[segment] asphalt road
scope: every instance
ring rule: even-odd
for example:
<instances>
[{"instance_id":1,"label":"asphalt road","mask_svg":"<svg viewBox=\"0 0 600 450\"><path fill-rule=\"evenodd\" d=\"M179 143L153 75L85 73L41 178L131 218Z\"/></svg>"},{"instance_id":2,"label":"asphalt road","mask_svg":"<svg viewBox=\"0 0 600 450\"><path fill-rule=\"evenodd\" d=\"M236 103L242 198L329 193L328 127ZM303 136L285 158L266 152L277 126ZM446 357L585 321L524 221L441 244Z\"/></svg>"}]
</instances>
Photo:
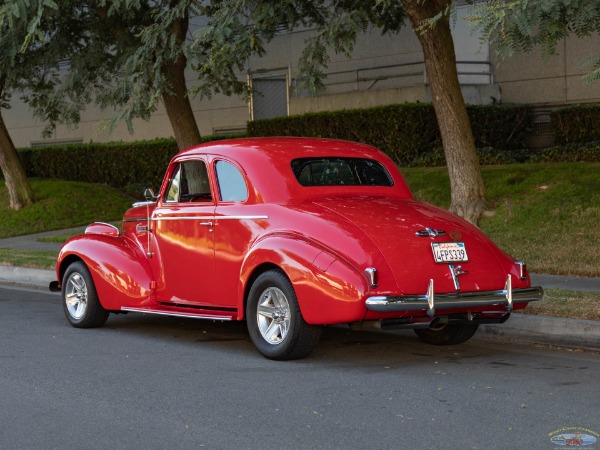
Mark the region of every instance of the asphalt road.
<instances>
[{"instance_id":1,"label":"asphalt road","mask_svg":"<svg viewBox=\"0 0 600 450\"><path fill-rule=\"evenodd\" d=\"M64 318L59 295L0 287L0 449L302 449L557 449L549 439L566 427L579 427L589 435L600 432L600 355L593 352L491 341L479 336L460 346L436 347L423 344L410 332L391 334L356 332L343 328L328 328L314 356L295 362L275 362L264 359L252 346L243 323L223 323L132 314L112 316L103 329L81 330L70 327ZM596 444L585 448L600 448L600 435Z\"/></svg>"}]
</instances>

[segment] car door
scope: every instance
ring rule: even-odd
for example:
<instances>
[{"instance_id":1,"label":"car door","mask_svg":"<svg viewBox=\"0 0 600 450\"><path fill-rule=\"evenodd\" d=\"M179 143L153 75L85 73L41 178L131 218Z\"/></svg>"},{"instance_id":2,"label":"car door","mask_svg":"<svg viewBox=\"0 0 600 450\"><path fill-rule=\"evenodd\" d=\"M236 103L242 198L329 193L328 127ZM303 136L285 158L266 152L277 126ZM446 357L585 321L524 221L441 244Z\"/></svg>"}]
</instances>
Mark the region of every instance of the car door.
<instances>
[{"instance_id":1,"label":"car door","mask_svg":"<svg viewBox=\"0 0 600 450\"><path fill-rule=\"evenodd\" d=\"M156 297L158 301L184 306L215 306L214 286L215 282L214 249L214 221L215 199L212 191L205 158L194 157L193 159L180 161L173 169L164 193L152 215L154 246L150 260L156 283Z\"/></svg>"}]
</instances>

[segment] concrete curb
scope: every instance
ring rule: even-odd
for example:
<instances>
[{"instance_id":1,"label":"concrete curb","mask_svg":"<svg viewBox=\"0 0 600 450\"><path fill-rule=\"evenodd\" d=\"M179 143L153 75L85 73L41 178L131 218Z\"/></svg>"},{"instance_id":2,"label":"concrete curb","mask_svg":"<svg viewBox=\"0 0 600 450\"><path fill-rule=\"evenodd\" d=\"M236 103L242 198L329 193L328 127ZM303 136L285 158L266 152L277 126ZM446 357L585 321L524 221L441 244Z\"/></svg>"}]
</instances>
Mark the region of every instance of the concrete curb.
<instances>
[{"instance_id":1,"label":"concrete curb","mask_svg":"<svg viewBox=\"0 0 600 450\"><path fill-rule=\"evenodd\" d=\"M478 333L487 338L501 340L521 341L571 347L577 347L593 349L600 349L600 321L571 319L516 313L505 323L500 325L482 325ZM56 280L56 273L52 270L46 270L0 265L0 285L9 285L47 290L50 282Z\"/></svg>"},{"instance_id":2,"label":"concrete curb","mask_svg":"<svg viewBox=\"0 0 600 450\"><path fill-rule=\"evenodd\" d=\"M0 265L0 284L11 285L26 287L32 287L42 289L47 289L50 282L56 280L56 273L52 270L48 270L28 268L13 266L8 266Z\"/></svg>"},{"instance_id":3,"label":"concrete curb","mask_svg":"<svg viewBox=\"0 0 600 450\"><path fill-rule=\"evenodd\" d=\"M506 340L522 341L571 347L579 347L593 349L600 349L600 321L562 318L518 313L513 313L506 323L499 325L482 325L478 332L488 338Z\"/></svg>"}]
</instances>

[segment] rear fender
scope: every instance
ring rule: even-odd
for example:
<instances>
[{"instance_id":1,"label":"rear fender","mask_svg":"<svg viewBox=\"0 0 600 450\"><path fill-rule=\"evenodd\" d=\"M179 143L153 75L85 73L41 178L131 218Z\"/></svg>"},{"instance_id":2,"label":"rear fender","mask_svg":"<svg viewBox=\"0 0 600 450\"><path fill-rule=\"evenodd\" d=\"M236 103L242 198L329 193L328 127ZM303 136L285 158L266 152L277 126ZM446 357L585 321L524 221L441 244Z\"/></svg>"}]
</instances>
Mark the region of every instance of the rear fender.
<instances>
[{"instance_id":1,"label":"rear fender","mask_svg":"<svg viewBox=\"0 0 600 450\"><path fill-rule=\"evenodd\" d=\"M146 258L142 251L124 236L114 236L102 234L87 234L75 237L66 242L59 254L56 268L58 280L62 285L62 278L69 265L76 260L82 260L89 269L97 291L100 302L106 310L120 310L122 306L146 306L152 299L152 274Z\"/></svg>"},{"instance_id":2,"label":"rear fender","mask_svg":"<svg viewBox=\"0 0 600 450\"><path fill-rule=\"evenodd\" d=\"M262 240L251 250L243 262L240 280L238 309L245 313L245 299L253 281L260 273L275 266L281 269L292 282L304 320L310 324L324 324L343 323L361 320L367 311L363 300L368 290L365 277L355 268L332 252L313 242L294 236L274 236Z\"/></svg>"}]
</instances>

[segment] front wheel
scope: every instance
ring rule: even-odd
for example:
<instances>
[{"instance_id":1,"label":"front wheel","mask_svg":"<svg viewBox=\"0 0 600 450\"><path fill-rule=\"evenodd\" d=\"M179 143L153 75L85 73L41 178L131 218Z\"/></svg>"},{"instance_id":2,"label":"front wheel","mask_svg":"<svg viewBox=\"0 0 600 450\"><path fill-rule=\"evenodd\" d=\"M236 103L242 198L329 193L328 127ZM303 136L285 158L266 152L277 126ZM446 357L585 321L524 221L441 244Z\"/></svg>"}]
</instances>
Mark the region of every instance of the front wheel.
<instances>
[{"instance_id":1,"label":"front wheel","mask_svg":"<svg viewBox=\"0 0 600 450\"><path fill-rule=\"evenodd\" d=\"M321 332L321 327L307 324L303 319L292 284L282 272L275 270L271 270L262 274L256 279L251 288L248 297L246 314L249 333L252 340L259 352L269 359L280 360L286 360L299 359L305 357L314 350L320 338Z\"/></svg>"},{"instance_id":2,"label":"front wheel","mask_svg":"<svg viewBox=\"0 0 600 450\"><path fill-rule=\"evenodd\" d=\"M421 340L429 344L438 345L451 345L458 344L468 341L476 332L479 325L475 324L463 323L465 324L445 324L437 327L424 329L415 329L414 331Z\"/></svg>"},{"instance_id":3,"label":"front wheel","mask_svg":"<svg viewBox=\"0 0 600 450\"><path fill-rule=\"evenodd\" d=\"M99 301L95 286L90 273L86 266L83 262L79 261L71 264L67 269L63 278L62 289L63 308L67 319L72 326L79 328L90 328L102 326L106 321L110 313L103 308Z\"/></svg>"}]
</instances>

